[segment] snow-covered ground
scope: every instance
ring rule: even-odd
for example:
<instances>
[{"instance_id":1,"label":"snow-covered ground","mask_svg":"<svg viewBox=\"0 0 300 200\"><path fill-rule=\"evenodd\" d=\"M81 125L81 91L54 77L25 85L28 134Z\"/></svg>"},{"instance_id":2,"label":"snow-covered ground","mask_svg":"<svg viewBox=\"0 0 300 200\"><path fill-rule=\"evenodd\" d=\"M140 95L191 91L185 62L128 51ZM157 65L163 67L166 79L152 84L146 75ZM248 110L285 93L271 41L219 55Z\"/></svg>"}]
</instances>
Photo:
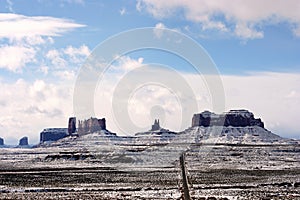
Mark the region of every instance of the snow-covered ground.
<instances>
[{"instance_id":1,"label":"snow-covered ground","mask_svg":"<svg viewBox=\"0 0 300 200\"><path fill-rule=\"evenodd\" d=\"M0 152L0 183L1 198L41 198L41 195L48 195L50 199L62 195L62 198L70 198L77 195L82 198L99 198L100 194L108 199L114 198L125 199L151 199L155 198L170 199L178 199L182 194L182 175L179 163L179 156L184 153L191 194L194 197L211 197L233 199L258 199L265 197L285 199L279 196L287 196L291 199L300 198L300 145L299 141L282 138L260 127L193 127L179 133L163 134L153 132L132 137L120 137L112 135L108 135L103 131L97 132L79 137L74 136L65 138L50 144L43 144L36 148L2 148Z\"/></svg>"}]
</instances>

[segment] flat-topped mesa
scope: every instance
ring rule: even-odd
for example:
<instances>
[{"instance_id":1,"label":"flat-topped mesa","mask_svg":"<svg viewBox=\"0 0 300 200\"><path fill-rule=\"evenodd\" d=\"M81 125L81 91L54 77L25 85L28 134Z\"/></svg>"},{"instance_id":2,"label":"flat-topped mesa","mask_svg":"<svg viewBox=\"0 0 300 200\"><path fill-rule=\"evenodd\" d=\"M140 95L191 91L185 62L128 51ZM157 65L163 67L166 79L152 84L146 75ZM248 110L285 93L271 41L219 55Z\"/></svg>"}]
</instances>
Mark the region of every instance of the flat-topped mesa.
<instances>
[{"instance_id":1,"label":"flat-topped mesa","mask_svg":"<svg viewBox=\"0 0 300 200\"><path fill-rule=\"evenodd\" d=\"M264 124L259 117L258 119L254 118L254 114L250 112L247 110L229 110L231 111L220 114L217 114L207 111L198 114L194 114L193 118L192 119L192 127L198 126L202 126L206 127L211 126L222 126L229 127L227 126L239 127L254 126L258 126L264 128Z\"/></svg>"},{"instance_id":2,"label":"flat-topped mesa","mask_svg":"<svg viewBox=\"0 0 300 200\"><path fill-rule=\"evenodd\" d=\"M78 135L84 135L89 133L98 132L96 131L106 130L106 122L105 118L99 119L91 117L90 119L79 121L78 126Z\"/></svg>"},{"instance_id":3,"label":"flat-topped mesa","mask_svg":"<svg viewBox=\"0 0 300 200\"><path fill-rule=\"evenodd\" d=\"M49 141L48 142L58 141L56 140L58 140L68 136L69 135L68 132L67 128L45 128L40 134L40 141L41 143Z\"/></svg>"}]
</instances>

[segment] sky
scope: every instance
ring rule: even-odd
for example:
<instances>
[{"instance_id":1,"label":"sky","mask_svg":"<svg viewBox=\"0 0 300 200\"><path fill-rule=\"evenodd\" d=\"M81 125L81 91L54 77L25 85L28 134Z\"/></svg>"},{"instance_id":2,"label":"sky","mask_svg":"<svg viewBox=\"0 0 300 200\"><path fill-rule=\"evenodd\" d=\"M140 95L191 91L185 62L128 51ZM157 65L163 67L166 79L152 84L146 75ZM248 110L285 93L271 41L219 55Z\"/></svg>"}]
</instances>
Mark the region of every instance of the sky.
<instances>
[{"instance_id":1,"label":"sky","mask_svg":"<svg viewBox=\"0 0 300 200\"><path fill-rule=\"evenodd\" d=\"M237 109L248 109L264 121L267 129L283 137L300 139L300 11L300 2L296 0L191 0L187 1L173 0L102 1L98 0L30 0L26 1L0 0L0 137L4 138L6 144L16 144L21 137L28 136L31 144L39 143L39 134L45 127L67 127L68 117L76 115L73 104L76 81L82 67L87 60L107 39L129 30L154 27L156 39L161 39L162 29L174 31L186 36L201 46L213 61L217 69L224 91L224 110ZM121 55L117 55L94 92L94 107L96 117L106 117L108 129L122 135L122 122L127 117L135 125L131 133L149 129L155 118L160 118L163 126L172 130L181 131L191 123L192 115L182 123L184 110L184 105L191 105L189 101L184 101L172 92L172 88L160 83L165 79L172 80L168 71L175 70L178 77L192 89L197 106L194 113L198 113L208 109L214 111L212 95L203 77L193 71L191 64L177 55L156 49L144 49ZM148 80L151 69L155 69L156 83L145 83L141 87L132 89L125 105L116 100L116 91L129 75L149 63L148 73L140 74L141 80ZM128 110L129 116L117 116L117 112L122 104ZM124 40L117 47L133 42ZM156 69L153 63L160 64Z\"/></svg>"}]
</instances>

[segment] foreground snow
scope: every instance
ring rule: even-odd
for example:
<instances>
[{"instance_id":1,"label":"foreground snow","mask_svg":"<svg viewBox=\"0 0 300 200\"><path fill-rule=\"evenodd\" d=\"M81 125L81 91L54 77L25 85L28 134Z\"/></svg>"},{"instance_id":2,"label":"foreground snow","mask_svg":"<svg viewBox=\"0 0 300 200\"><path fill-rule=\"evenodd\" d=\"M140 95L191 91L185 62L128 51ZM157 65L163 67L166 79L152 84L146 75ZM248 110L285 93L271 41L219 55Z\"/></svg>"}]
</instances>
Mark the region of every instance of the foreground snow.
<instances>
[{"instance_id":1,"label":"foreground snow","mask_svg":"<svg viewBox=\"0 0 300 200\"><path fill-rule=\"evenodd\" d=\"M282 138L260 127L193 127L179 133L169 133L150 132L133 137L120 137L108 134L104 131L97 132L79 137L74 136L65 138L49 144L43 144L36 148L2 148L0 154L0 186L1 198L10 199L67 198L140 199L151 199L155 198L168 199L179 199L182 194L182 180L179 162L179 156L184 153L191 194L194 198L207 197L234 199L259 199L264 198L295 199L300 198L300 146L299 141Z\"/></svg>"}]
</instances>

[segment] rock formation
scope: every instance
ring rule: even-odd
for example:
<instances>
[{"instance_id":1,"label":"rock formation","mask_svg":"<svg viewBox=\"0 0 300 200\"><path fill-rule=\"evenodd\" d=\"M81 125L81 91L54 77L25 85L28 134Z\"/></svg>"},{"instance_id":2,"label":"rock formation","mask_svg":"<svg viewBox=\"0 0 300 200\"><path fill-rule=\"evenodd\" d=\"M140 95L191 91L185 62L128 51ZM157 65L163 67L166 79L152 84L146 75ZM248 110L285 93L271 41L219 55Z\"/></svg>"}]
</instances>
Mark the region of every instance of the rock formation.
<instances>
[{"instance_id":1,"label":"rock formation","mask_svg":"<svg viewBox=\"0 0 300 200\"><path fill-rule=\"evenodd\" d=\"M2 138L0 138L0 145L4 145L4 139Z\"/></svg>"},{"instance_id":2,"label":"rock formation","mask_svg":"<svg viewBox=\"0 0 300 200\"><path fill-rule=\"evenodd\" d=\"M161 136L162 135L166 137L172 136L173 137L176 133L167 129L165 129L161 127L160 126L159 119L155 119L154 124L152 125L150 130L145 132L141 132L134 134L137 136L147 136L154 135L159 136L159 135Z\"/></svg>"},{"instance_id":3,"label":"rock formation","mask_svg":"<svg viewBox=\"0 0 300 200\"><path fill-rule=\"evenodd\" d=\"M40 142L42 143L48 141L56 141L63 138L68 136L67 129L65 128L46 128L48 129L44 129L40 134Z\"/></svg>"},{"instance_id":4,"label":"rock formation","mask_svg":"<svg viewBox=\"0 0 300 200\"><path fill-rule=\"evenodd\" d=\"M20 139L19 142L19 146L27 146L28 144L28 137L24 137Z\"/></svg>"},{"instance_id":5,"label":"rock formation","mask_svg":"<svg viewBox=\"0 0 300 200\"><path fill-rule=\"evenodd\" d=\"M161 129L159 122L159 119L155 119L154 124L153 123L152 127L150 131L156 131Z\"/></svg>"},{"instance_id":6,"label":"rock formation","mask_svg":"<svg viewBox=\"0 0 300 200\"><path fill-rule=\"evenodd\" d=\"M204 112L198 114L194 114L193 118L192 119L192 127L198 126L202 126L206 127L211 126L222 126L229 127L227 126L239 127L254 126L258 126L264 128L264 124L261 120L260 118L256 119L253 114L247 110L231 110L228 112L220 114L216 114L208 111L204 111Z\"/></svg>"},{"instance_id":7,"label":"rock formation","mask_svg":"<svg viewBox=\"0 0 300 200\"><path fill-rule=\"evenodd\" d=\"M71 134L76 132L76 117L71 117L69 118L68 127L68 132L71 136Z\"/></svg>"},{"instance_id":8,"label":"rock formation","mask_svg":"<svg viewBox=\"0 0 300 200\"><path fill-rule=\"evenodd\" d=\"M95 132L102 130L106 130L106 122L105 118L100 119L94 118L91 117L90 119L86 120L79 121L78 126L78 135L82 135Z\"/></svg>"}]
</instances>

